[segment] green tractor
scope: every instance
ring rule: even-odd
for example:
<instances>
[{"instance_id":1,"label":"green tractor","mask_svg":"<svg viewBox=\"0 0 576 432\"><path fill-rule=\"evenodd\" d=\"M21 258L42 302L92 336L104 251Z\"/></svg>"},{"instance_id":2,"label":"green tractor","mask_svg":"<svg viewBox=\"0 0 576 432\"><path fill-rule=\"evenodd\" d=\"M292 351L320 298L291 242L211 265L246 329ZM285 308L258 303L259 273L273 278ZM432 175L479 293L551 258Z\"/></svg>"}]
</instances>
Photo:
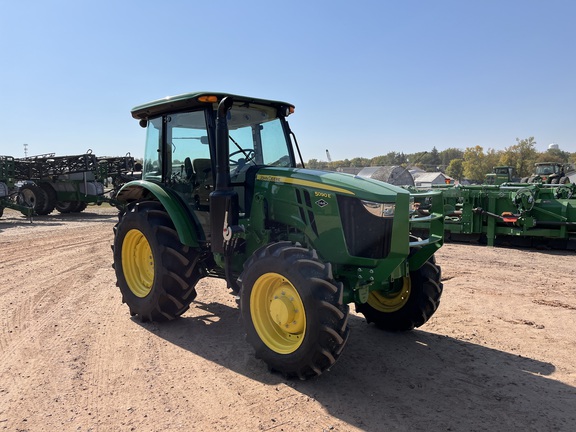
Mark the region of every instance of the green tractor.
<instances>
[{"instance_id":1,"label":"green tractor","mask_svg":"<svg viewBox=\"0 0 576 432\"><path fill-rule=\"evenodd\" d=\"M484 184L489 185L501 185L501 184L514 182L518 180L514 176L514 168L510 166L498 166L493 168L493 172L486 174Z\"/></svg>"},{"instance_id":2,"label":"green tractor","mask_svg":"<svg viewBox=\"0 0 576 432\"><path fill-rule=\"evenodd\" d=\"M311 378L330 368L340 355L349 335L349 304L354 303L357 311L383 329L402 331L423 325L436 312L442 292L441 273L433 254L443 243L443 220L441 194L435 192L413 196L408 191L385 183L345 174L309 170L297 167L296 154L303 165L296 140L285 118L295 110L289 103L218 93L194 93L160 99L134 108L131 113L147 131L142 179L126 183L115 198L124 204L115 230L113 253L117 284L132 315L143 321L161 322L180 317L196 296L195 286L202 277L224 278L233 294L239 295L240 311L249 343L269 368L288 377ZM414 198L428 208L429 237L424 239L410 236L411 214L416 214Z\"/></svg>"},{"instance_id":3,"label":"green tractor","mask_svg":"<svg viewBox=\"0 0 576 432\"><path fill-rule=\"evenodd\" d=\"M555 162L543 162L535 164L535 173L532 175L521 180L522 183L532 183L555 184L566 184L570 183L569 177L565 174L565 169L567 173L571 169L570 165L566 165Z\"/></svg>"}]
</instances>

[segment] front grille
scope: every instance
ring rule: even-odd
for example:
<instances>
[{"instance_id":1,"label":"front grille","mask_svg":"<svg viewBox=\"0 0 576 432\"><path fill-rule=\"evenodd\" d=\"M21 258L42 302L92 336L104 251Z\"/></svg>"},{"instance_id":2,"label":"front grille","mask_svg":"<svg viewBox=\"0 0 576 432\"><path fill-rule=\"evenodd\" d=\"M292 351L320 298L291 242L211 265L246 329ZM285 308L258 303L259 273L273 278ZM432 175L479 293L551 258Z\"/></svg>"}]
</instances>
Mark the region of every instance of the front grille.
<instances>
[{"instance_id":1,"label":"front grille","mask_svg":"<svg viewBox=\"0 0 576 432\"><path fill-rule=\"evenodd\" d=\"M350 255L355 256L373 259L382 259L387 257L390 251L393 223L393 218L384 218L376 216L366 210L359 199L351 197L342 196L338 195L338 202L347 249Z\"/></svg>"}]
</instances>

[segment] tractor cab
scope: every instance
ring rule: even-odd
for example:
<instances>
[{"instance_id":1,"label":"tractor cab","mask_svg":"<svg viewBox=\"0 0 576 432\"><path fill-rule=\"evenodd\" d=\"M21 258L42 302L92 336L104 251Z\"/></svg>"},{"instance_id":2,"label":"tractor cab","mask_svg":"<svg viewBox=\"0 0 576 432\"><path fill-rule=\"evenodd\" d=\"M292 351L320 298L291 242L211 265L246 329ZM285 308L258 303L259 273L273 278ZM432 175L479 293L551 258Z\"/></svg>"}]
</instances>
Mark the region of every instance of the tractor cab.
<instances>
[{"instance_id":1,"label":"tractor cab","mask_svg":"<svg viewBox=\"0 0 576 432\"><path fill-rule=\"evenodd\" d=\"M220 152L216 144L216 130L218 101L222 99L222 95L213 93L199 93L178 96L136 107L132 112L133 116L141 120L141 125L147 128L146 143L142 178L165 186L176 194L194 215L202 227L198 237L210 241L210 195L215 189L217 171L221 174L223 188L233 190L238 196L238 214L244 216L249 212L252 187L259 167L295 167L296 163L289 135L290 131L285 118L295 109L292 105L281 102L260 100L238 96L230 96L234 100L225 115L229 134Z\"/></svg>"}]
</instances>

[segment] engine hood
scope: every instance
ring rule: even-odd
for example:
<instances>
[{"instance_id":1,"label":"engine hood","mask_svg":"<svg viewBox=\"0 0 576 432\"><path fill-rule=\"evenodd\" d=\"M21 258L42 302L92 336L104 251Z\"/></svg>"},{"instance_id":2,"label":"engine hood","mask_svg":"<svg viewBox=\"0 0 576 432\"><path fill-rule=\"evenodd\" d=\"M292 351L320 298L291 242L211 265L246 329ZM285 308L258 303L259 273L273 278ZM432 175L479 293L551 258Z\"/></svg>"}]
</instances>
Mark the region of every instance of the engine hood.
<instances>
[{"instance_id":1,"label":"engine hood","mask_svg":"<svg viewBox=\"0 0 576 432\"><path fill-rule=\"evenodd\" d=\"M322 191L351 196L364 200L379 202L395 202L398 195L409 195L409 192L404 189L381 181L349 174L343 173L304 169L290 168L263 168L258 173L256 177L256 181L267 182L281 184L291 184L315 189Z\"/></svg>"}]
</instances>

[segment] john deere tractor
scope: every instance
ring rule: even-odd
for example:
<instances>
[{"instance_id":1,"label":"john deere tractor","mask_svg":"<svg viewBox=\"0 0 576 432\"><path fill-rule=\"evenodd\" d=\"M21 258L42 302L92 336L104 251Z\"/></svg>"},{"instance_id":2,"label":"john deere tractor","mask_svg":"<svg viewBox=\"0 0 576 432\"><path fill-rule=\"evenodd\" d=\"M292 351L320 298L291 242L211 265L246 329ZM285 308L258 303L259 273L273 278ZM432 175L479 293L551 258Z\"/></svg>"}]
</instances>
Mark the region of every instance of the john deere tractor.
<instances>
[{"instance_id":1,"label":"john deere tractor","mask_svg":"<svg viewBox=\"0 0 576 432\"><path fill-rule=\"evenodd\" d=\"M442 197L435 192L414 197L408 191L379 181L343 174L304 169L297 142L286 120L295 107L288 103L220 93L191 93L158 100L134 108L131 113L147 131L142 179L124 184L116 198L125 204L114 232L114 264L118 285L131 314L143 321L168 321L182 316L196 296L195 286L202 277L225 278L228 287L239 296L240 311L249 343L268 367L288 377L311 378L330 368L340 356L349 334L348 319L350 303L371 322L384 329L400 331L423 325L437 309L442 291L440 268L435 264L434 253L443 243ZM414 198L428 209L429 236L424 239L410 236L411 213L416 215Z\"/></svg>"},{"instance_id":2,"label":"john deere tractor","mask_svg":"<svg viewBox=\"0 0 576 432\"><path fill-rule=\"evenodd\" d=\"M565 165L555 162L543 162L535 164L535 173L529 177L526 177L521 180L522 183L532 183L555 184L566 184L571 182L565 172L571 171L571 165Z\"/></svg>"}]
</instances>

